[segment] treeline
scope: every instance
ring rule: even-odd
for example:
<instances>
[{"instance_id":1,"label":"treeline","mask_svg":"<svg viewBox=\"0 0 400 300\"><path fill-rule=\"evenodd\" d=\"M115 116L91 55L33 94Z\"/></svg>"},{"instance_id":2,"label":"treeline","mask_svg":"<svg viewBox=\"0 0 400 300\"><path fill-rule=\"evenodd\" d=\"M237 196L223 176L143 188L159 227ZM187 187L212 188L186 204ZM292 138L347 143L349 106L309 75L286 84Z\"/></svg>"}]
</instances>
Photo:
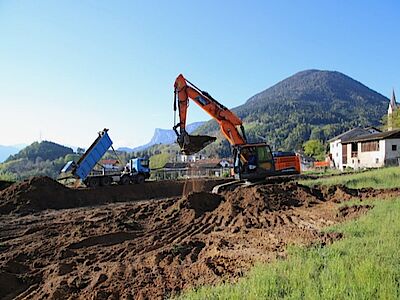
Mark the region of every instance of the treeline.
<instances>
[{"instance_id":1,"label":"treeline","mask_svg":"<svg viewBox=\"0 0 400 300\"><path fill-rule=\"evenodd\" d=\"M30 161L40 160L41 161L47 161L47 160L51 161L65 156L69 154L73 154L74 153L72 149L68 147L63 146L53 142L47 141L40 142L35 142L28 146L23 149L16 154L9 156L5 162L15 161L21 159L26 159Z\"/></svg>"},{"instance_id":2,"label":"treeline","mask_svg":"<svg viewBox=\"0 0 400 300\"><path fill-rule=\"evenodd\" d=\"M79 155L74 153L72 149L49 141L44 141L40 142L35 142L21 150L16 154L9 157L4 163L0 164L0 178L7 180L18 180L33 176L48 176L56 178L60 171L67 161L76 159Z\"/></svg>"},{"instance_id":3,"label":"treeline","mask_svg":"<svg viewBox=\"0 0 400 300\"><path fill-rule=\"evenodd\" d=\"M57 178L61 170L66 163L71 160L78 161L85 150L79 147L76 154L71 148L47 141L35 142L23 149L18 153L9 157L5 162L0 164L0 179L13 181L20 180L33 176L48 176L52 178ZM141 157L150 158L151 168L159 168L164 166L166 162L174 160L179 150L177 145L155 145L142 151L131 153L120 151L107 151L103 158L106 159L118 159L123 167L131 158Z\"/></svg>"}]
</instances>

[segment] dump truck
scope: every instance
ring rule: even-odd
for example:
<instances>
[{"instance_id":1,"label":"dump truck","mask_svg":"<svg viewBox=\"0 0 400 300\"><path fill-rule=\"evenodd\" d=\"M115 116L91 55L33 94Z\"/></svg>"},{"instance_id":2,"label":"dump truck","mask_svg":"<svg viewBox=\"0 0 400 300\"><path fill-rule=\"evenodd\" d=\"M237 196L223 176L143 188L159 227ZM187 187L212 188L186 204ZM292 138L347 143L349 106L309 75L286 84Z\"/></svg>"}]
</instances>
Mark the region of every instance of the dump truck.
<instances>
[{"instance_id":1,"label":"dump truck","mask_svg":"<svg viewBox=\"0 0 400 300\"><path fill-rule=\"evenodd\" d=\"M126 165L118 170L110 170L101 165L99 162L103 156L112 145L113 143L108 134L108 129L104 129L98 133L98 136L88 149L80 158L77 162L73 161L68 161L61 171L60 179L73 178L80 180L87 186L90 187L107 186L113 183L125 185L132 183L142 183L150 177L149 159L143 158L138 158L130 159Z\"/></svg>"}]
</instances>

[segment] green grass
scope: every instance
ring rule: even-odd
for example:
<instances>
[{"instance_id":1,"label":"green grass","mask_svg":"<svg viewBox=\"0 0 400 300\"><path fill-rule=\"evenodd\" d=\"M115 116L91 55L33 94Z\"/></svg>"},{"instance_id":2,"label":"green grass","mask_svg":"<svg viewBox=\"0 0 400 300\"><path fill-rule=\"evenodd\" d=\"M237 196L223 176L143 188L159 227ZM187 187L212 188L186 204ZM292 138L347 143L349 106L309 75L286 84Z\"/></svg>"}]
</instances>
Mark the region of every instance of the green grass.
<instances>
[{"instance_id":1,"label":"green grass","mask_svg":"<svg viewBox=\"0 0 400 300\"><path fill-rule=\"evenodd\" d=\"M350 171L343 172L337 169L333 169L327 168L328 169L321 168L320 169L316 169L304 171L302 171L302 174L307 175L321 176L334 175L339 175L344 173L348 173L352 172Z\"/></svg>"},{"instance_id":2,"label":"green grass","mask_svg":"<svg viewBox=\"0 0 400 300\"><path fill-rule=\"evenodd\" d=\"M0 180L4 181L8 181L15 182L17 179L17 177L13 174L9 172L5 172L0 169Z\"/></svg>"},{"instance_id":3,"label":"green grass","mask_svg":"<svg viewBox=\"0 0 400 300\"><path fill-rule=\"evenodd\" d=\"M374 188L391 188L400 187L400 167L392 167L388 168L376 169L370 171L352 174L345 174L324 178L320 178L313 180L306 180L298 182L309 186L320 185L333 185L342 184L348 186L346 187L355 188L371 187Z\"/></svg>"},{"instance_id":4,"label":"green grass","mask_svg":"<svg viewBox=\"0 0 400 300\"><path fill-rule=\"evenodd\" d=\"M329 230L343 233L345 238L329 246L308 248L300 247L293 247L289 249L289 259L257 266L245 277L235 284L225 284L214 287L202 287L197 290L187 292L179 298L184 299L400 299L400 198L392 200L382 201L378 200L373 201L374 209L364 216L356 220L330 228Z\"/></svg>"},{"instance_id":5,"label":"green grass","mask_svg":"<svg viewBox=\"0 0 400 300\"><path fill-rule=\"evenodd\" d=\"M162 153L160 154L156 154L150 157L150 168L153 169L161 168L171 159L171 155L168 153Z\"/></svg>"}]
</instances>

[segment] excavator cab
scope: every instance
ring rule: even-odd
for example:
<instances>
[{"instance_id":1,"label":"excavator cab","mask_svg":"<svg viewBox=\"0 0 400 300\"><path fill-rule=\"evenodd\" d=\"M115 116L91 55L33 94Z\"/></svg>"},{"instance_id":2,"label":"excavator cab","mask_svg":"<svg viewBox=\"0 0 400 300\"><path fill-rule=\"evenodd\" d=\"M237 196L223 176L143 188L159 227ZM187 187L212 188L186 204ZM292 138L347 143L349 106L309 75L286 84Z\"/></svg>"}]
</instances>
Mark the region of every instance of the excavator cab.
<instances>
[{"instance_id":1,"label":"excavator cab","mask_svg":"<svg viewBox=\"0 0 400 300\"><path fill-rule=\"evenodd\" d=\"M268 176L274 175L275 171L274 161L271 149L268 144L264 143L258 143L256 144L249 144L239 145L235 146L233 150L234 158L234 171L236 179L252 181L264 179Z\"/></svg>"}]
</instances>

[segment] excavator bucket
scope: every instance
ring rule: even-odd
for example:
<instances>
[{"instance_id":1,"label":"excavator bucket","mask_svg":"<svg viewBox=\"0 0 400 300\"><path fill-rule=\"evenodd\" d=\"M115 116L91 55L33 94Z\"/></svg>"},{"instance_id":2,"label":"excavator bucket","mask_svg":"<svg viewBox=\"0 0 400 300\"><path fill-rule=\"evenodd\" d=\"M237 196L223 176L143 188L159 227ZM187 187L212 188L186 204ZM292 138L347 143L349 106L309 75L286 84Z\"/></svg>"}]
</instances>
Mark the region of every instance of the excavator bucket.
<instances>
[{"instance_id":1,"label":"excavator bucket","mask_svg":"<svg viewBox=\"0 0 400 300\"><path fill-rule=\"evenodd\" d=\"M181 153L187 155L191 155L197 153L208 145L216 140L216 137L209 136L203 135L186 135L185 137L185 141L181 143L178 139L178 145L179 143L181 149Z\"/></svg>"}]
</instances>

